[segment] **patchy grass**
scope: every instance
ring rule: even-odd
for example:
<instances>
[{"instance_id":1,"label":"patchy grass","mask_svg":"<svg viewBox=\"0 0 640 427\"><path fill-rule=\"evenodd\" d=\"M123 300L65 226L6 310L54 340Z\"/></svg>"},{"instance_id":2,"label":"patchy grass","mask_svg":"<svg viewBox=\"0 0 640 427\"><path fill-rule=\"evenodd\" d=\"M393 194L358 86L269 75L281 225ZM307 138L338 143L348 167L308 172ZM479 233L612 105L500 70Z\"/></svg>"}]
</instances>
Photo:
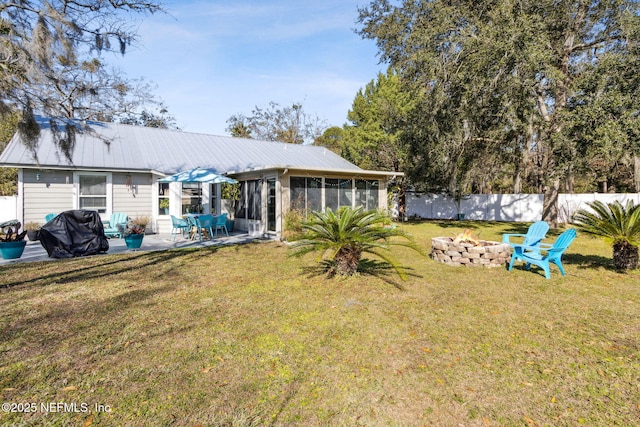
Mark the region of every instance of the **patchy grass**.
<instances>
[{"instance_id":1,"label":"patchy grass","mask_svg":"<svg viewBox=\"0 0 640 427\"><path fill-rule=\"evenodd\" d=\"M139 426L250 425L494 425L637 426L640 409L640 273L615 273L611 260L611 249L601 241L580 234L565 256L565 278L552 266L552 280L546 280L540 269L473 269L444 266L404 248L394 249L394 255L412 270L407 282L397 283L381 269L370 269L371 274L332 280L306 272L316 258L292 259L286 246L274 242L224 248L127 254L0 267L0 400L14 404L37 403L36 413L0 413L1 425L135 425ZM429 222L402 225L428 253L432 236L451 236L468 226L484 239L499 240L502 233L526 232L526 225L503 223ZM53 402L76 403L78 412L45 412L39 405ZM95 411L95 404L105 405L102 412Z\"/></svg>"}]
</instances>

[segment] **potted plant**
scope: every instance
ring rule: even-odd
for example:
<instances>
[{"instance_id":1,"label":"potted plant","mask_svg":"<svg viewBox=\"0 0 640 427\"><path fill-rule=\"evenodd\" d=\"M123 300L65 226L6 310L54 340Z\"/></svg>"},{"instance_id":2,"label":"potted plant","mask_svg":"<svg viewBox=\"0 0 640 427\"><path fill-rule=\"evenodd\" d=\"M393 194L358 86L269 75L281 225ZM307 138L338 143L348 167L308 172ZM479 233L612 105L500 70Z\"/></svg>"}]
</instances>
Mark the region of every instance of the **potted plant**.
<instances>
[{"instance_id":1,"label":"potted plant","mask_svg":"<svg viewBox=\"0 0 640 427\"><path fill-rule=\"evenodd\" d=\"M149 217L135 217L127 222L126 226L123 232L124 239L128 249L136 249L140 248L142 243L146 228L149 222Z\"/></svg>"},{"instance_id":2,"label":"potted plant","mask_svg":"<svg viewBox=\"0 0 640 427\"><path fill-rule=\"evenodd\" d=\"M223 183L221 187L221 193L223 202L223 212L226 211L228 215L226 222L226 227L229 233L234 230L235 222L235 213L240 196L240 184Z\"/></svg>"},{"instance_id":3,"label":"potted plant","mask_svg":"<svg viewBox=\"0 0 640 427\"><path fill-rule=\"evenodd\" d=\"M169 198L163 198L159 200L159 214L162 215L168 215L169 213Z\"/></svg>"},{"instance_id":4,"label":"potted plant","mask_svg":"<svg viewBox=\"0 0 640 427\"><path fill-rule=\"evenodd\" d=\"M2 232L0 239L0 256L5 259L16 259L21 257L27 242L24 239L28 231L18 232L22 224L17 220L11 220L0 224L0 228Z\"/></svg>"},{"instance_id":5,"label":"potted plant","mask_svg":"<svg viewBox=\"0 0 640 427\"><path fill-rule=\"evenodd\" d=\"M235 224L235 220L232 218L227 217L225 225L227 229L228 232L233 232Z\"/></svg>"},{"instance_id":6,"label":"potted plant","mask_svg":"<svg viewBox=\"0 0 640 427\"><path fill-rule=\"evenodd\" d=\"M39 240L39 232L42 225L40 223L36 222L27 222L29 223L25 223L24 228L27 232L27 236L30 242L31 241L35 241Z\"/></svg>"}]
</instances>

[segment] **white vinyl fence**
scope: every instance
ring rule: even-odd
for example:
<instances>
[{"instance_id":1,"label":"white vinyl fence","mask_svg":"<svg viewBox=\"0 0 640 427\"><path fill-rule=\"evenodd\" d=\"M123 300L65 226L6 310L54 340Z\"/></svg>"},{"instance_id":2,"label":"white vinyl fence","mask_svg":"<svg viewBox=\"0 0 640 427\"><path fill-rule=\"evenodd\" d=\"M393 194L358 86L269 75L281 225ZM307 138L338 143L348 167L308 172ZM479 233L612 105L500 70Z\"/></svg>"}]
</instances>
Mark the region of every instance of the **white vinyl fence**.
<instances>
[{"instance_id":1,"label":"white vinyl fence","mask_svg":"<svg viewBox=\"0 0 640 427\"><path fill-rule=\"evenodd\" d=\"M411 218L436 219L458 219L458 213L463 214L465 219L474 220L526 222L533 222L541 219L544 199L542 194L488 194L472 195L461 199L459 213L455 200L448 196L440 194L423 194L411 192L407 192L406 199L406 217ZM640 204L640 193L618 194L612 194L591 193L589 194L560 194L558 200L559 222L568 222L575 211L582 208L587 208L586 203L597 200L608 203L618 200L624 204L627 200L631 200L636 204Z\"/></svg>"},{"instance_id":2,"label":"white vinyl fence","mask_svg":"<svg viewBox=\"0 0 640 427\"><path fill-rule=\"evenodd\" d=\"M18 218L17 209L17 196L0 196L0 222L12 220Z\"/></svg>"},{"instance_id":3,"label":"white vinyl fence","mask_svg":"<svg viewBox=\"0 0 640 427\"><path fill-rule=\"evenodd\" d=\"M533 222L541 219L544 196L539 194L483 194L472 195L460 201L460 213L464 215L464 219L475 220L525 222ZM455 200L448 196L440 194L422 194L407 192L406 199L406 216L427 219L457 219L458 211ZM587 194L560 194L558 202L559 216L559 223L568 222L575 211L582 208L586 208L588 202L599 200L606 204L618 200L624 204L627 200L631 200L636 204L640 204L640 193L611 194L595 193ZM17 196L0 196L0 222L18 219ZM397 206L392 210L397 213Z\"/></svg>"}]
</instances>

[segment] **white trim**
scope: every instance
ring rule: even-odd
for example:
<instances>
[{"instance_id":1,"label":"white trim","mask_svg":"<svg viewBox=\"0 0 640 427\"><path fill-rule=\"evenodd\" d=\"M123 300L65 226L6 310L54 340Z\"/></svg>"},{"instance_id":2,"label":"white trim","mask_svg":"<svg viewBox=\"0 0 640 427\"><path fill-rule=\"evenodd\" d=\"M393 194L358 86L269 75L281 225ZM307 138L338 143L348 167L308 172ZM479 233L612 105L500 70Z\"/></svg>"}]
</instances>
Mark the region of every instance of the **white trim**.
<instances>
[{"instance_id":1,"label":"white trim","mask_svg":"<svg viewBox=\"0 0 640 427\"><path fill-rule=\"evenodd\" d=\"M264 176L262 190L264 196L262 196L264 200L262 204L263 214L261 215L262 221L262 233L265 234L270 232L277 233L279 228L278 224L279 212L278 184L279 180L277 174L269 174ZM269 230L269 211L268 207L269 203L269 188L268 181L273 179L274 183L274 202L275 204L274 211L275 230Z\"/></svg>"},{"instance_id":2,"label":"white trim","mask_svg":"<svg viewBox=\"0 0 640 427\"><path fill-rule=\"evenodd\" d=\"M219 215L222 213L222 198L221 189L222 183L213 184L215 185L216 200L215 203L216 204L215 209L216 214Z\"/></svg>"},{"instance_id":3,"label":"white trim","mask_svg":"<svg viewBox=\"0 0 640 427\"><path fill-rule=\"evenodd\" d=\"M106 177L106 213L101 214L102 220L107 220L113 212L113 186L112 173L108 172L73 172L73 209L80 209L79 204L79 184L80 176L99 176Z\"/></svg>"},{"instance_id":4,"label":"white trim","mask_svg":"<svg viewBox=\"0 0 640 427\"><path fill-rule=\"evenodd\" d=\"M201 202L204 215L205 214L212 214L211 205L211 196L210 192L211 184L209 183L200 183L201 198L202 202Z\"/></svg>"},{"instance_id":5,"label":"white trim","mask_svg":"<svg viewBox=\"0 0 640 427\"><path fill-rule=\"evenodd\" d=\"M152 176L152 190L153 194L152 201L152 208L153 216L157 219L163 220L166 219L170 219L170 215L172 215L172 207L174 203L172 195L172 183L161 182L157 181L162 177ZM160 201L159 189L161 184L167 184L168 188L168 193L165 197L169 200L169 210L167 214L159 214L159 199Z\"/></svg>"},{"instance_id":6,"label":"white trim","mask_svg":"<svg viewBox=\"0 0 640 427\"><path fill-rule=\"evenodd\" d=\"M180 182L170 182L169 185L169 191L170 207L169 214L175 216L179 218L182 217L181 206L182 186Z\"/></svg>"},{"instance_id":7,"label":"white trim","mask_svg":"<svg viewBox=\"0 0 640 427\"><path fill-rule=\"evenodd\" d=\"M16 213L18 218L23 225L24 223L24 176L23 169L19 167L18 171L17 182L17 200Z\"/></svg>"}]
</instances>

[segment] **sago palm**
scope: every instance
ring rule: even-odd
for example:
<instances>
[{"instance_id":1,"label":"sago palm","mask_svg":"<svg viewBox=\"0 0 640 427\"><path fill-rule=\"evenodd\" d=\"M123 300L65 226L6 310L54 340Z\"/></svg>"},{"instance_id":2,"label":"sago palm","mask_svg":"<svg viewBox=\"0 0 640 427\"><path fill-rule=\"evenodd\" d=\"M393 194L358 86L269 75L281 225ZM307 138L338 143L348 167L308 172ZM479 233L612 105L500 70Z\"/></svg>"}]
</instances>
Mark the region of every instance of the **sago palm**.
<instances>
[{"instance_id":1,"label":"sago palm","mask_svg":"<svg viewBox=\"0 0 640 427\"><path fill-rule=\"evenodd\" d=\"M302 228L305 233L304 238L293 243L293 256L300 256L313 252L320 252L322 258L321 262L329 274L352 275L357 272L362 262L362 254L371 254L381 259L396 271L401 278L405 278L403 267L388 253L391 246L396 245L404 246L422 252L409 235L403 231L391 225L391 221L388 216L378 211L366 211L361 208L342 207L335 212L328 208L325 212L312 212L309 219L303 222ZM397 237L403 240L391 240Z\"/></svg>"},{"instance_id":2,"label":"sago palm","mask_svg":"<svg viewBox=\"0 0 640 427\"><path fill-rule=\"evenodd\" d=\"M602 237L613 245L613 260L615 268L619 270L635 269L638 265L638 245L640 245L640 205L635 205L631 200L624 205L618 201L606 204L600 201L588 203L590 210L582 209L576 212L573 217L574 222L583 232Z\"/></svg>"}]
</instances>

